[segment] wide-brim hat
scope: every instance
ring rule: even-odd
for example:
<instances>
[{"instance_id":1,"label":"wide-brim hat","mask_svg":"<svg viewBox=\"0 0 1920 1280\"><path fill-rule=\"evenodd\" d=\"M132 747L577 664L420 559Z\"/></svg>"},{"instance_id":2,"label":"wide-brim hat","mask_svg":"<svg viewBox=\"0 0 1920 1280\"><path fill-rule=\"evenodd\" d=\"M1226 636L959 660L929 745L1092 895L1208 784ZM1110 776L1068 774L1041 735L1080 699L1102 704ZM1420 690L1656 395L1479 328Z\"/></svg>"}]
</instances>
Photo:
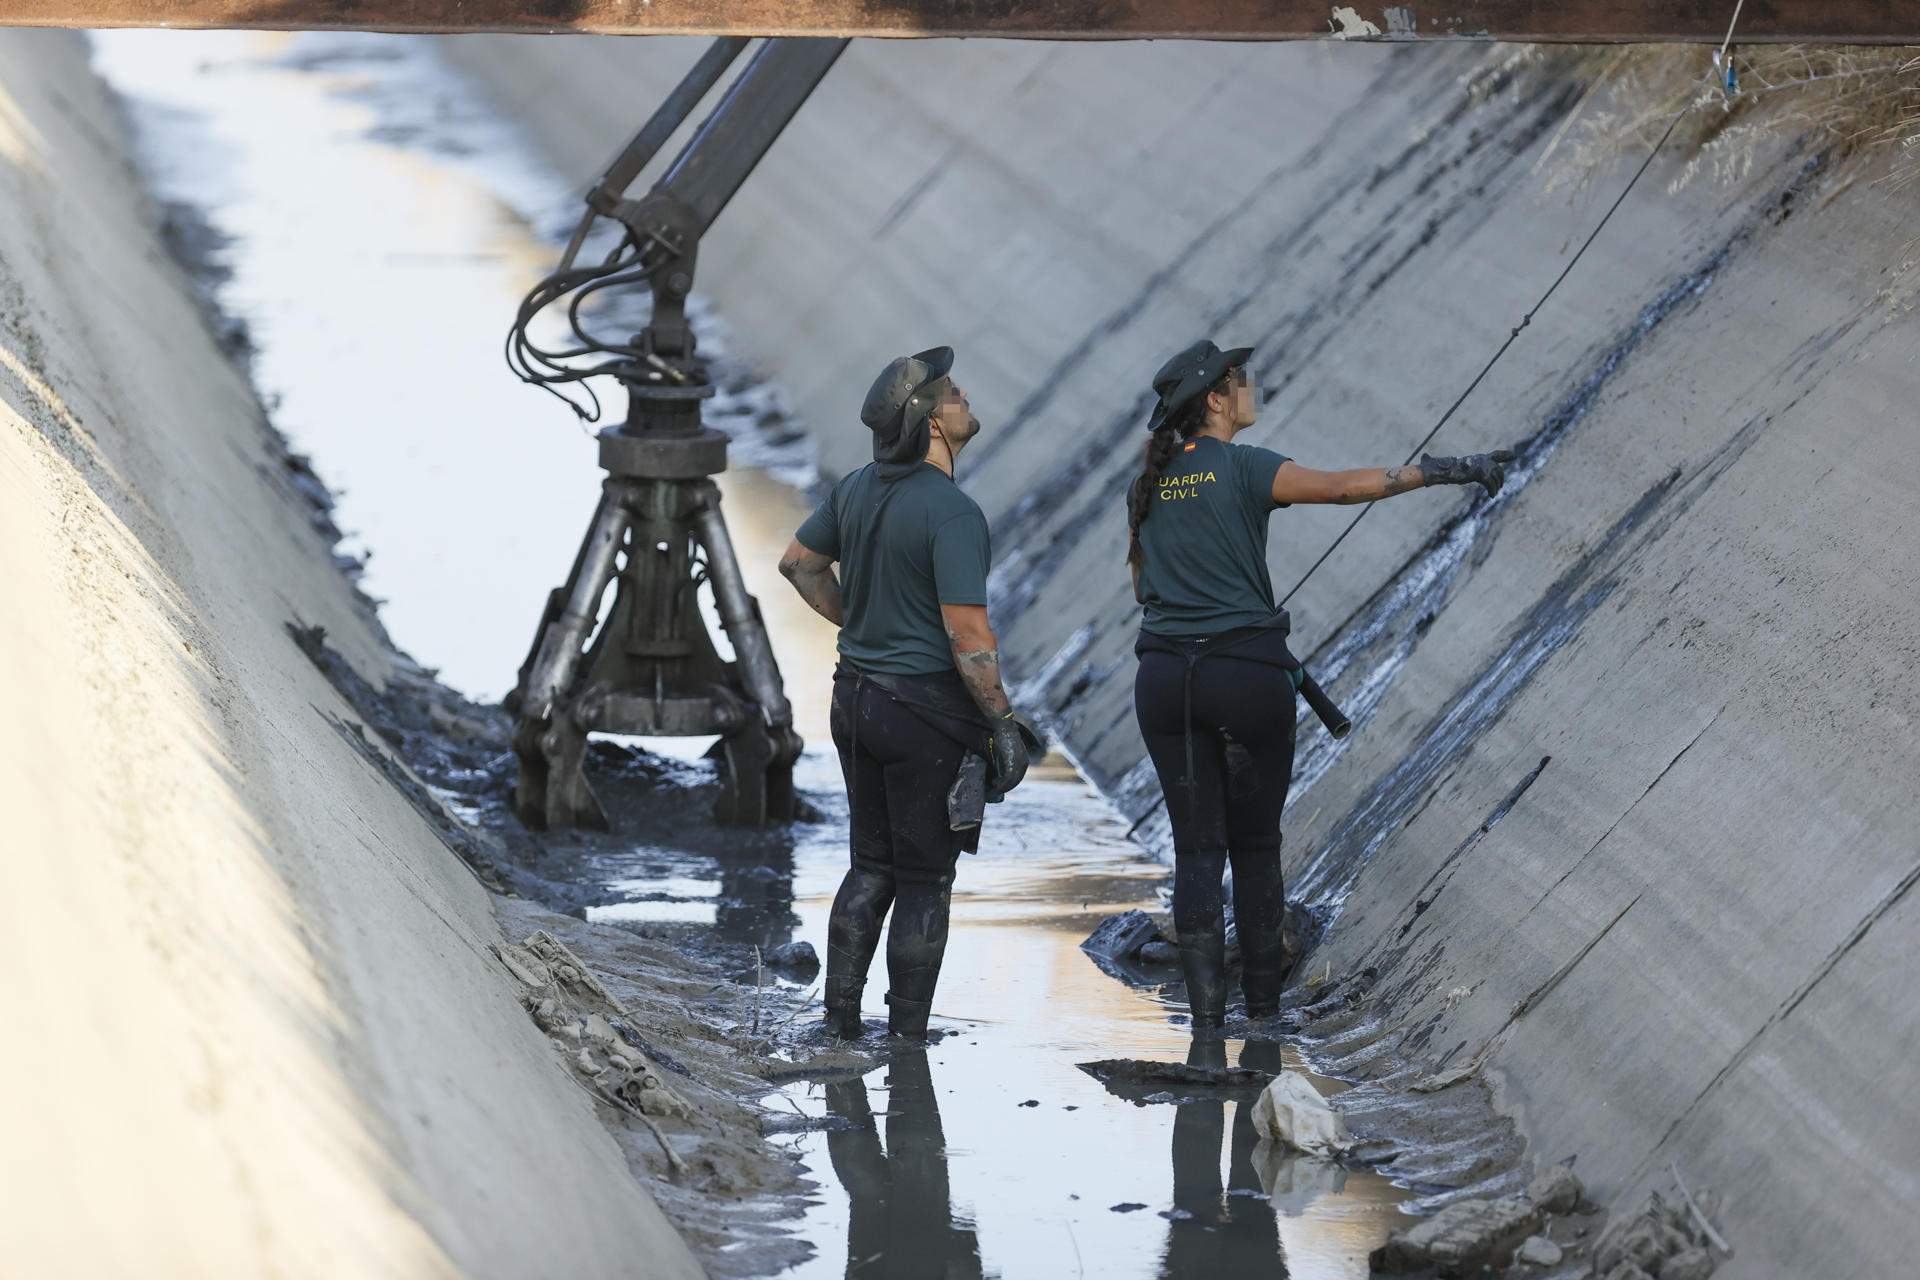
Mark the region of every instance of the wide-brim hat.
<instances>
[{"instance_id":1,"label":"wide-brim hat","mask_svg":"<svg viewBox=\"0 0 1920 1280\"><path fill-rule=\"evenodd\" d=\"M1147 424L1148 431L1156 430L1166 422L1173 413L1213 387L1229 369L1244 364L1254 349L1250 347L1221 350L1210 340L1202 339L1167 360L1152 379L1152 386L1159 398Z\"/></svg>"},{"instance_id":2,"label":"wide-brim hat","mask_svg":"<svg viewBox=\"0 0 1920 1280\"><path fill-rule=\"evenodd\" d=\"M923 422L934 406L931 396L921 394L932 384L949 373L954 363L954 350L947 346L940 346L891 360L871 386L861 410L861 419L880 439L890 438Z\"/></svg>"}]
</instances>

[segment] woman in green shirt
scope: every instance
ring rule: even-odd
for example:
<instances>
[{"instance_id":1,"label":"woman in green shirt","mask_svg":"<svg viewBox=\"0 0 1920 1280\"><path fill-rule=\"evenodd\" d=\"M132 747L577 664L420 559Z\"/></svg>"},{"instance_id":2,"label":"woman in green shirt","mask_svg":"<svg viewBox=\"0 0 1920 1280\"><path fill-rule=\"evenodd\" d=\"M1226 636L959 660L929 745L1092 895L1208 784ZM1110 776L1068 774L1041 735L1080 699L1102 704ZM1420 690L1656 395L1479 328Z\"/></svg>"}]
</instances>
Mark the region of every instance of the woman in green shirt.
<instances>
[{"instance_id":1,"label":"woman in green shirt","mask_svg":"<svg viewBox=\"0 0 1920 1280\"><path fill-rule=\"evenodd\" d=\"M1293 503L1365 503L1431 485L1477 483L1497 493L1512 455L1506 451L1455 458L1422 457L1419 466L1328 471L1309 469L1269 449L1232 443L1234 435L1255 423L1259 400L1246 364L1251 348L1226 350L1203 340L1170 359L1152 379L1157 398L1141 470L1128 492L1129 565L1143 614L1135 697L1139 725L1165 795L1175 848L1174 916L1194 1029L1218 1028L1226 1012L1222 878L1231 864L1247 1016L1254 1019L1276 1013L1284 967L1280 818L1291 779L1299 664L1286 647L1286 613L1276 607L1265 551L1268 515Z\"/></svg>"}]
</instances>

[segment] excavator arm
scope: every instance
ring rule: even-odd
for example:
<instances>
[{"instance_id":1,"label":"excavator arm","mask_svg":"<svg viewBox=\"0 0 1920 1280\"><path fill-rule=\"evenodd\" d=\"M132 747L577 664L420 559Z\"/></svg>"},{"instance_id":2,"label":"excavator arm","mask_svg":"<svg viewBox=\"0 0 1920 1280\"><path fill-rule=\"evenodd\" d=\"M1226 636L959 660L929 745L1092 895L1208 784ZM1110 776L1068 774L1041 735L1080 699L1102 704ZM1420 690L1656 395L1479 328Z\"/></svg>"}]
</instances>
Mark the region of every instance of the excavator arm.
<instances>
[{"instance_id":1,"label":"excavator arm","mask_svg":"<svg viewBox=\"0 0 1920 1280\"><path fill-rule=\"evenodd\" d=\"M742 38L718 38L611 164L586 197L587 208L556 270L529 293L519 309L508 343L508 363L523 380L554 390L588 420L597 420L599 402L589 391L584 403L560 392L560 386L608 374L625 381L685 383L698 374L692 366L693 339L686 321L685 302L692 289L699 241L846 47L847 40L775 39L765 42L651 189L639 199L624 194L750 43ZM645 331L629 337L610 335L588 317L604 290L641 285L652 293L652 313ZM568 329L562 347L544 346L531 335L541 313L564 302ZM615 248L598 265L577 265L583 249L603 222L620 230Z\"/></svg>"}]
</instances>

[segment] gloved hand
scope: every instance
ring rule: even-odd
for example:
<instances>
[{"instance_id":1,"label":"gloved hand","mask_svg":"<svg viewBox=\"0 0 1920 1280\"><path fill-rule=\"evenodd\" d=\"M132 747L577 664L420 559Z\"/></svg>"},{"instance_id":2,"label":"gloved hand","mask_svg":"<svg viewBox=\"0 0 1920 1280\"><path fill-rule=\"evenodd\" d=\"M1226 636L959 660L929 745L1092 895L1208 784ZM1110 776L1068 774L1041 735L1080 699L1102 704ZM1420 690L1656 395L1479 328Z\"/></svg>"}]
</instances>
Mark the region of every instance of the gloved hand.
<instances>
[{"instance_id":1,"label":"gloved hand","mask_svg":"<svg viewBox=\"0 0 1920 1280\"><path fill-rule=\"evenodd\" d=\"M989 747L989 772L988 785L991 796L1003 795L1016 787L1024 777L1030 764L1028 747L1022 727L1009 709L993 726Z\"/></svg>"},{"instance_id":2,"label":"gloved hand","mask_svg":"<svg viewBox=\"0 0 1920 1280\"><path fill-rule=\"evenodd\" d=\"M1481 483L1489 497L1499 492L1505 480L1504 464L1514 461L1518 455L1513 450L1497 450L1492 452L1453 457L1439 457L1423 454L1419 462L1425 485Z\"/></svg>"}]
</instances>

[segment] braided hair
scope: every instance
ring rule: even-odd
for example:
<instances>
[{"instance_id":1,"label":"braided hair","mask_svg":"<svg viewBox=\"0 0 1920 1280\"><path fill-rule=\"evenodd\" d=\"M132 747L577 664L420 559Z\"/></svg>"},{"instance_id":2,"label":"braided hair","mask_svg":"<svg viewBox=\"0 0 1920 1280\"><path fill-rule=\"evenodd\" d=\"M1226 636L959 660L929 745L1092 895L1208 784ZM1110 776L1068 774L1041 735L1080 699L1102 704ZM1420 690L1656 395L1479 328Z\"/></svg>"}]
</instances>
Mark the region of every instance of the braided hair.
<instances>
[{"instance_id":1,"label":"braided hair","mask_svg":"<svg viewBox=\"0 0 1920 1280\"><path fill-rule=\"evenodd\" d=\"M1192 438L1205 426L1207 395L1230 393L1234 370L1228 370L1213 386L1169 415L1168 419L1152 432L1144 451L1141 473L1132 481L1128 495L1129 542L1127 561L1130 567L1139 568L1143 554L1139 538L1139 530L1152 511L1152 499L1156 482L1174 460L1181 442Z\"/></svg>"}]
</instances>

